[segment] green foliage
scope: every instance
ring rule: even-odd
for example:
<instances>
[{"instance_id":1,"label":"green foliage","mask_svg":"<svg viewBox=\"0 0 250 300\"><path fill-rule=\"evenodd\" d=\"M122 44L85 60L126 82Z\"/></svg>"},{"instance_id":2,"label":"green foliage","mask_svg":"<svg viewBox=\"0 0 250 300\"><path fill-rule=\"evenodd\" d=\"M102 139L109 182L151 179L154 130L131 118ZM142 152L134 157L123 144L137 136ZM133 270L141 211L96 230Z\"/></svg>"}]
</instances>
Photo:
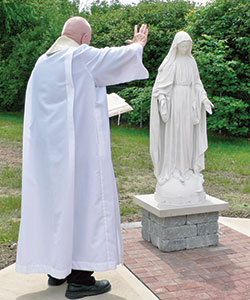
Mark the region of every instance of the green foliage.
<instances>
[{"instance_id":1,"label":"green foliage","mask_svg":"<svg viewBox=\"0 0 250 300\"><path fill-rule=\"evenodd\" d=\"M217 96L221 92L225 95L241 99L245 102L249 103L250 91L249 79L250 75L250 2L247 0L235 1L237 0L218 0L191 12L186 17L188 24L186 29L193 37L195 46L199 53L203 52L203 56L210 54L205 54L206 51L215 56L210 60L214 60L213 66L208 72L213 72L213 68L217 68L216 72L219 77L217 82L217 76L214 77L217 85L215 93L212 94ZM200 69L204 67L201 62ZM222 60L219 60L219 55Z\"/></svg>"},{"instance_id":2,"label":"green foliage","mask_svg":"<svg viewBox=\"0 0 250 300\"><path fill-rule=\"evenodd\" d=\"M228 134L238 136L248 136L250 131L250 123L249 104L245 103L241 100L226 96L222 97L215 96L209 99L214 103L214 112L208 119L208 129L224 134Z\"/></svg>"},{"instance_id":3,"label":"green foliage","mask_svg":"<svg viewBox=\"0 0 250 300\"><path fill-rule=\"evenodd\" d=\"M0 110L15 111L23 109L25 92L27 82L35 63L39 56L43 54L51 45L60 34L64 23L71 16L78 13L78 9L76 1L71 3L67 0L59 0L55 1L45 0L22 0L17 1L13 0L1 1L0 6L1 34L0 39Z\"/></svg>"},{"instance_id":4,"label":"green foliage","mask_svg":"<svg viewBox=\"0 0 250 300\"><path fill-rule=\"evenodd\" d=\"M143 56L144 63L150 74L150 79L145 82L139 81L128 85L144 86L145 83L149 86L156 77L157 69L163 59L168 51L175 33L187 25L185 19L185 15L195 6L186 1L181 0L177 1L142 1L136 6L126 6L118 5L116 2L108 6L106 2L99 2L97 1L91 9L92 14L90 15L83 13L83 16L87 17L92 27L93 31L92 45L97 47L116 46L124 45L127 39L132 39L135 24L141 25L144 23L148 24L149 30L149 36L147 45L145 48Z\"/></svg>"},{"instance_id":5,"label":"green foliage","mask_svg":"<svg viewBox=\"0 0 250 300\"><path fill-rule=\"evenodd\" d=\"M129 88L127 88L117 93L123 98L133 107L133 111L129 113L123 115L122 118L124 120L130 125L134 125L142 127L144 124L148 125L149 121L150 109L150 104L152 89L151 87L140 88L138 87L133 87Z\"/></svg>"},{"instance_id":6,"label":"green foliage","mask_svg":"<svg viewBox=\"0 0 250 300\"><path fill-rule=\"evenodd\" d=\"M211 100L215 102L215 114L209 118L208 128L229 134L248 136L250 124L248 116L250 112L249 106L250 90L249 78L250 74L250 0L217 0L196 8L192 2L181 0L176 1L142 0L137 6L123 5L117 0L113 0L109 5L107 1L96 0L91 6L89 11L85 10L80 14L89 20L93 30L92 45L96 47L117 46L124 45L126 40L132 38L134 25L147 23L149 27L149 39L143 55L144 63L151 75L148 81L138 81L126 84L125 87L137 87L121 91L120 95L129 101L134 108L134 112L121 117L129 123L142 126L148 124L150 99L150 90L155 79L158 67L168 52L173 38L177 31L182 30L188 31L194 40L193 52L198 64L203 84ZM0 41L0 110L17 111L23 109L26 84L36 61L41 54L45 52L60 34L63 24L69 17L79 14L78 10L79 0L72 1L64 0L1 0L0 5L0 22L1 26ZM227 103L228 107L220 103ZM235 119L232 121L232 113Z\"/></svg>"},{"instance_id":7,"label":"green foliage","mask_svg":"<svg viewBox=\"0 0 250 300\"><path fill-rule=\"evenodd\" d=\"M207 92L212 95L236 95L241 88L242 84L237 75L235 69L238 63L236 60L227 60L227 51L229 50L229 46L227 46L225 40L217 40L216 38L203 34L199 39L194 45L193 50L193 54L195 57L198 65L201 78L203 83L206 88Z\"/></svg>"},{"instance_id":8,"label":"green foliage","mask_svg":"<svg viewBox=\"0 0 250 300\"><path fill-rule=\"evenodd\" d=\"M34 6L30 4L26 1L4 1L4 0L0 2L0 20L1 30L0 41L1 49L0 53L1 59L7 58L12 49L16 41L12 38L17 36L24 31L30 29L28 28L34 24L36 19L35 14Z\"/></svg>"},{"instance_id":9,"label":"green foliage","mask_svg":"<svg viewBox=\"0 0 250 300\"><path fill-rule=\"evenodd\" d=\"M239 136L249 136L250 132L250 100L250 86L249 82L250 72L250 4L248 0L235 1L237 0L218 0L208 4L204 7L191 11L186 17L188 24L186 30L192 35L194 42L194 50L193 52L198 64L202 82L209 95L210 99L215 103L215 111L213 115L209 117L208 128L218 132Z\"/></svg>"}]
</instances>

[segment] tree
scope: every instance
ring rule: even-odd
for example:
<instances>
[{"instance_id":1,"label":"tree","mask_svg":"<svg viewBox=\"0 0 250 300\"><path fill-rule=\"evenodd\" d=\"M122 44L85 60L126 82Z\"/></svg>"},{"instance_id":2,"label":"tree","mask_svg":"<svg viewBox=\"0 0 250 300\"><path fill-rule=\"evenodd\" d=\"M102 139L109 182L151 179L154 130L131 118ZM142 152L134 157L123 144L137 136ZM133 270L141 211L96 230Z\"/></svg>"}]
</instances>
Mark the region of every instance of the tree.
<instances>
[{"instance_id":1,"label":"tree","mask_svg":"<svg viewBox=\"0 0 250 300\"><path fill-rule=\"evenodd\" d=\"M197 60L202 80L208 92L209 96L215 105L215 112L208 120L208 128L217 131L227 134L249 136L250 130L250 86L249 82L250 72L250 4L248 0L218 0L192 11L186 17L188 24L186 30L192 35L194 42L194 54Z\"/></svg>"},{"instance_id":2,"label":"tree","mask_svg":"<svg viewBox=\"0 0 250 300\"><path fill-rule=\"evenodd\" d=\"M64 22L70 17L78 13L78 1L70 2L67 0L56 0L52 1L48 0L11 0L0 2L1 31L0 42L0 109L5 110L15 111L23 109L25 92L27 82L35 63L39 56L45 52L60 34Z\"/></svg>"}]
</instances>

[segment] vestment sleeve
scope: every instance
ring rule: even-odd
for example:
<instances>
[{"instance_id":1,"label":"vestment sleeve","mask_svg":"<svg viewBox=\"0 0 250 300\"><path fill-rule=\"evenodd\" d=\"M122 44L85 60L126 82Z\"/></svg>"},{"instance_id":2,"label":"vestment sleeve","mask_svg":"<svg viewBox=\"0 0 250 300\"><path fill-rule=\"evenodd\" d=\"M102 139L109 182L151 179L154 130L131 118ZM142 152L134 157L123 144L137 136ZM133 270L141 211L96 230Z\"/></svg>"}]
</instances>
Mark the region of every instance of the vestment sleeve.
<instances>
[{"instance_id":1,"label":"vestment sleeve","mask_svg":"<svg viewBox=\"0 0 250 300\"><path fill-rule=\"evenodd\" d=\"M144 66L142 62L142 56L143 48L139 43L136 43L126 46L99 49L92 47L86 46L88 47L83 48L82 56L85 63L88 69L92 75L96 86L106 86L118 84L127 82L135 80L146 79L149 75L147 70Z\"/></svg>"}]
</instances>

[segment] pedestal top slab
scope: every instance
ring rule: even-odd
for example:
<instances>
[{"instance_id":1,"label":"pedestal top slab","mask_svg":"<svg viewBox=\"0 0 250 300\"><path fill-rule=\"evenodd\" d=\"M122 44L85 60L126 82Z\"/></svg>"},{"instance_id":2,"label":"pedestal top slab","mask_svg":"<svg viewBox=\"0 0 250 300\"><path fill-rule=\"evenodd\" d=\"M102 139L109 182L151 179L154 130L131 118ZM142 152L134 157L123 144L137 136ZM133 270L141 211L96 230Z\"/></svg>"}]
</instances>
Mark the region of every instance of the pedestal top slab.
<instances>
[{"instance_id":1,"label":"pedestal top slab","mask_svg":"<svg viewBox=\"0 0 250 300\"><path fill-rule=\"evenodd\" d=\"M143 195L134 195L134 202L141 207L159 217L170 217L188 215L198 214L203 213L216 212L225 210L229 208L229 204L226 202L211 196L206 195L206 200L201 203L193 205L188 205L176 206L158 203L155 199L155 194L147 194Z\"/></svg>"}]
</instances>

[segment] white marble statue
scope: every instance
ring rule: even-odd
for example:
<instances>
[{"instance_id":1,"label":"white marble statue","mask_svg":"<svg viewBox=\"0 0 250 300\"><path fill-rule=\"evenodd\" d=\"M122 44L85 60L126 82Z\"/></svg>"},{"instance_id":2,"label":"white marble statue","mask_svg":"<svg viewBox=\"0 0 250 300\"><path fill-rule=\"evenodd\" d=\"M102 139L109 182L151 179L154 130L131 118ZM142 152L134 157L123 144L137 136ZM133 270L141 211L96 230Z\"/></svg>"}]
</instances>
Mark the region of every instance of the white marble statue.
<instances>
[{"instance_id":1,"label":"white marble statue","mask_svg":"<svg viewBox=\"0 0 250 300\"><path fill-rule=\"evenodd\" d=\"M202 83L200 79L196 62L191 53L192 45L192 40L188 33L181 31L176 34L168 54L163 61L159 68L157 77L153 88L151 104L150 129L150 152L154 167L154 172L157 179L155 198L158 202L174 205L191 204L202 202L205 198L205 194L203 188L203 177L199 172L204 169L204 153L207 148L206 117L206 111L211 114L213 105L208 99Z\"/></svg>"}]
</instances>

